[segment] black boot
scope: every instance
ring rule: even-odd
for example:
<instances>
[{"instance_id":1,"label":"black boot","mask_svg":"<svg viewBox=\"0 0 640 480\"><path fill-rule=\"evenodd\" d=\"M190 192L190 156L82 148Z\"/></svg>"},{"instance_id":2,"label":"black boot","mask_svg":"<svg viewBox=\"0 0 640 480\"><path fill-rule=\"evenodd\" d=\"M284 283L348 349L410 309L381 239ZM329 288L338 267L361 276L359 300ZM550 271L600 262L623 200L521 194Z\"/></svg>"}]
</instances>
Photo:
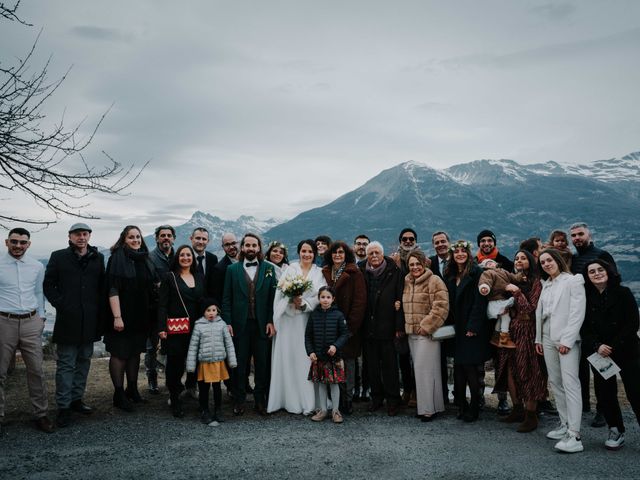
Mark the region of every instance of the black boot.
<instances>
[{"instance_id":1,"label":"black boot","mask_svg":"<svg viewBox=\"0 0 640 480\"><path fill-rule=\"evenodd\" d=\"M464 422L471 423L476 421L479 417L479 409L480 411L479 404L476 402L472 402L468 410L464 413L463 418L462 418Z\"/></svg>"},{"instance_id":2,"label":"black boot","mask_svg":"<svg viewBox=\"0 0 640 480\"><path fill-rule=\"evenodd\" d=\"M174 395L172 394L170 398L171 402L171 407L172 415L177 418L183 418L184 416L184 412L182 407L182 403L179 397L179 395Z\"/></svg>"},{"instance_id":3,"label":"black boot","mask_svg":"<svg viewBox=\"0 0 640 480\"><path fill-rule=\"evenodd\" d=\"M116 387L113 397L113 404L115 407L127 412L133 412L134 410L133 404L128 399L123 388L124 387Z\"/></svg>"},{"instance_id":4,"label":"black boot","mask_svg":"<svg viewBox=\"0 0 640 480\"><path fill-rule=\"evenodd\" d=\"M126 397L134 403L138 404L139 403L148 403L147 399L142 398L137 388L137 387L128 386L126 390L125 391Z\"/></svg>"}]
</instances>

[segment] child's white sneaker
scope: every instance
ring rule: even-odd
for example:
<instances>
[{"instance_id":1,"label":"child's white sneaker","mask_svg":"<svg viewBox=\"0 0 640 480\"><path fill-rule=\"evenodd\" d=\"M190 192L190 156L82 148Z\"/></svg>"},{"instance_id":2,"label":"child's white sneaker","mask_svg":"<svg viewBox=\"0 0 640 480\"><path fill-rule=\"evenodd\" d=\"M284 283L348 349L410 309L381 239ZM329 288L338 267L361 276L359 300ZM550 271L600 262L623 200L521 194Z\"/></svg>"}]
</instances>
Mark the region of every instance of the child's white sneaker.
<instances>
[{"instance_id":1,"label":"child's white sneaker","mask_svg":"<svg viewBox=\"0 0 640 480\"><path fill-rule=\"evenodd\" d=\"M625 439L624 438L624 433L620 432L616 427L611 427L609 430L609 436L605 443L605 447L609 450L618 450L623 447Z\"/></svg>"},{"instance_id":2,"label":"child's white sneaker","mask_svg":"<svg viewBox=\"0 0 640 480\"><path fill-rule=\"evenodd\" d=\"M578 434L572 431L568 430L564 438L555 444L554 448L562 452L569 453L573 453L582 452L584 448L580 438L579 439Z\"/></svg>"},{"instance_id":3,"label":"child's white sneaker","mask_svg":"<svg viewBox=\"0 0 640 480\"><path fill-rule=\"evenodd\" d=\"M555 440L562 440L565 436L568 430L567 425L563 424L559 424L561 425L557 428L547 433L546 436L547 438Z\"/></svg>"}]
</instances>

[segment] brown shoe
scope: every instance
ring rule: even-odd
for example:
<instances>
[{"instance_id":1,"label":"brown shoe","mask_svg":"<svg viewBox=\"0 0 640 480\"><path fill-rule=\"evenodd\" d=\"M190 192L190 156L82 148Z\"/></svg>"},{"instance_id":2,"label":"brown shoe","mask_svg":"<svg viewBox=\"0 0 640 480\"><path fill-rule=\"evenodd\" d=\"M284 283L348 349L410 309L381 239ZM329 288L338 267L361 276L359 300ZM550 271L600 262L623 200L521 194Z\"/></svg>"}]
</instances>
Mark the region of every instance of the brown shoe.
<instances>
[{"instance_id":1,"label":"brown shoe","mask_svg":"<svg viewBox=\"0 0 640 480\"><path fill-rule=\"evenodd\" d=\"M510 414L500 419L501 422L508 423L519 423L525 421L525 412L522 404L515 404Z\"/></svg>"},{"instance_id":2,"label":"brown shoe","mask_svg":"<svg viewBox=\"0 0 640 480\"><path fill-rule=\"evenodd\" d=\"M339 410L338 412L337 410L335 411L334 411L332 415L333 421L335 423L343 423L343 417Z\"/></svg>"},{"instance_id":3,"label":"brown shoe","mask_svg":"<svg viewBox=\"0 0 640 480\"><path fill-rule=\"evenodd\" d=\"M517 427L517 432L522 433L527 433L537 429L538 424L538 420L536 411L531 411L527 410L525 413L525 418L523 422Z\"/></svg>"},{"instance_id":4,"label":"brown shoe","mask_svg":"<svg viewBox=\"0 0 640 480\"><path fill-rule=\"evenodd\" d=\"M323 421L328 416L328 412L325 410L318 410L311 418L312 421L319 422Z\"/></svg>"},{"instance_id":5,"label":"brown shoe","mask_svg":"<svg viewBox=\"0 0 640 480\"><path fill-rule=\"evenodd\" d=\"M53 422L46 416L36 418L35 422L36 428L46 433L51 433L55 430Z\"/></svg>"},{"instance_id":6,"label":"brown shoe","mask_svg":"<svg viewBox=\"0 0 640 480\"><path fill-rule=\"evenodd\" d=\"M407 406L411 408L413 408L417 407L417 403L416 392L414 391L412 391L410 395L409 400L407 403Z\"/></svg>"}]
</instances>

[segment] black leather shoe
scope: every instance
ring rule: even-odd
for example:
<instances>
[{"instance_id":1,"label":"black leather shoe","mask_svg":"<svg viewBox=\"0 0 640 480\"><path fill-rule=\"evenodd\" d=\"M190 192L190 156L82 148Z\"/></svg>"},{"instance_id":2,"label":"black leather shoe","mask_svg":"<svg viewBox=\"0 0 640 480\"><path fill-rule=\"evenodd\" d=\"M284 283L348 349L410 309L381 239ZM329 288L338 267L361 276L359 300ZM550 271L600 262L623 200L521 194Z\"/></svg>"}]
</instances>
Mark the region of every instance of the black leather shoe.
<instances>
[{"instance_id":1,"label":"black leather shoe","mask_svg":"<svg viewBox=\"0 0 640 480\"><path fill-rule=\"evenodd\" d=\"M123 388L119 387L114 393L113 400L113 404L115 407L127 412L133 412L134 410L133 405L126 396Z\"/></svg>"},{"instance_id":2,"label":"black leather shoe","mask_svg":"<svg viewBox=\"0 0 640 480\"><path fill-rule=\"evenodd\" d=\"M258 403L256 403L254 407L254 409L259 415L263 416L267 416L268 414L264 404Z\"/></svg>"},{"instance_id":3,"label":"black leather shoe","mask_svg":"<svg viewBox=\"0 0 640 480\"><path fill-rule=\"evenodd\" d=\"M79 413L87 415L93 413L93 408L92 408L86 404L80 399L75 401L71 402L70 407L72 411Z\"/></svg>"},{"instance_id":4,"label":"black leather shoe","mask_svg":"<svg viewBox=\"0 0 640 480\"><path fill-rule=\"evenodd\" d=\"M55 428L53 423L47 416L43 416L36 419L35 422L36 428L41 431L47 433L51 433L55 431Z\"/></svg>"},{"instance_id":5,"label":"black leather shoe","mask_svg":"<svg viewBox=\"0 0 640 480\"><path fill-rule=\"evenodd\" d=\"M245 412L245 407L243 403L241 404L239 403L235 405L233 409L233 414L236 416L240 416L244 414Z\"/></svg>"},{"instance_id":6,"label":"black leather shoe","mask_svg":"<svg viewBox=\"0 0 640 480\"><path fill-rule=\"evenodd\" d=\"M383 404L383 402L379 400L373 400L371 404L369 405L368 410L370 412L375 412L382 408Z\"/></svg>"},{"instance_id":7,"label":"black leather shoe","mask_svg":"<svg viewBox=\"0 0 640 480\"><path fill-rule=\"evenodd\" d=\"M56 420L56 425L61 428L67 427L71 422L71 410L68 408L60 408L62 409L58 409Z\"/></svg>"},{"instance_id":8,"label":"black leather shoe","mask_svg":"<svg viewBox=\"0 0 640 480\"><path fill-rule=\"evenodd\" d=\"M148 403L148 401L142 397L137 389L132 389L128 387L125 391L126 397L134 403L142 403L140 404Z\"/></svg>"}]
</instances>

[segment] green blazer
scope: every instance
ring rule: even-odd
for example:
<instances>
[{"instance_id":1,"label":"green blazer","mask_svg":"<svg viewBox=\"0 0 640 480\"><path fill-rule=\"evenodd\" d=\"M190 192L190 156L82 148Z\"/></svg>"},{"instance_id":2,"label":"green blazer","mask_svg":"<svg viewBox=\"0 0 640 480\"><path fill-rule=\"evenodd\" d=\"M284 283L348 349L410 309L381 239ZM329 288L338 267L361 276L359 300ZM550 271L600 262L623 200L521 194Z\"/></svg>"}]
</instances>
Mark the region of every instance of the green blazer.
<instances>
[{"instance_id":1,"label":"green blazer","mask_svg":"<svg viewBox=\"0 0 640 480\"><path fill-rule=\"evenodd\" d=\"M225 278L222 311L222 319L233 328L234 336L241 337L244 333L247 322L248 310L248 289L243 262L240 261L229 266L226 271ZM268 338L266 334L266 325L273 322L273 307L275 292L277 285L276 273L274 265L265 261L261 261L258 267L256 281L256 314L262 338Z\"/></svg>"}]
</instances>

